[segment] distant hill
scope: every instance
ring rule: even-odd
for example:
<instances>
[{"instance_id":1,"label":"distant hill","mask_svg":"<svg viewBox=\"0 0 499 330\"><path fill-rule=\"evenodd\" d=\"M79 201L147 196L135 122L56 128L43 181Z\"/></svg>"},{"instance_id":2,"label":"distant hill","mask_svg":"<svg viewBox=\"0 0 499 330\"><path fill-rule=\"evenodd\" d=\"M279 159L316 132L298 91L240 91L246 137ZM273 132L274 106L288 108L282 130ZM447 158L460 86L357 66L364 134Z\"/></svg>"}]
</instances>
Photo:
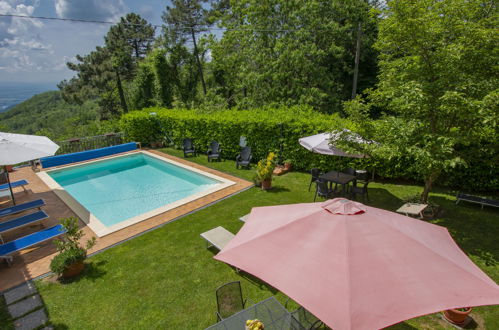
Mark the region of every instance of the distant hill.
<instances>
[{"instance_id":1,"label":"distant hill","mask_svg":"<svg viewBox=\"0 0 499 330\"><path fill-rule=\"evenodd\" d=\"M109 122L99 122L98 107L94 101L88 101L81 105L68 104L63 100L59 91L50 91L44 93L38 94L0 114L0 131L5 131L15 133L45 135L55 140L59 140L98 134L101 132L112 131L113 129L109 127Z\"/></svg>"}]
</instances>

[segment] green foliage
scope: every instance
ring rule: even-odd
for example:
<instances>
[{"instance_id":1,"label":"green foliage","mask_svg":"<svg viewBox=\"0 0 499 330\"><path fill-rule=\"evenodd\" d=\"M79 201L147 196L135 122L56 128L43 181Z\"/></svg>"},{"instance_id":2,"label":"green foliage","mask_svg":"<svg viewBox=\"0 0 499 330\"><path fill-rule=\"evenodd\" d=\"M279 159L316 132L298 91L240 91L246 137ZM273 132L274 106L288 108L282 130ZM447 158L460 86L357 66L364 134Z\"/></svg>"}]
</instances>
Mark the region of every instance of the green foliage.
<instances>
[{"instance_id":1,"label":"green foliage","mask_svg":"<svg viewBox=\"0 0 499 330\"><path fill-rule=\"evenodd\" d=\"M61 275L67 268L76 263L85 260L86 254L84 250L77 248L69 248L57 254L51 261L50 266L51 271L57 275Z\"/></svg>"},{"instance_id":2,"label":"green foliage","mask_svg":"<svg viewBox=\"0 0 499 330\"><path fill-rule=\"evenodd\" d=\"M14 132L24 134L33 134L44 135L54 140L62 140L71 138L96 135L115 131L116 128L112 121L99 121L99 107L94 100L85 101L81 105L75 104L69 104L62 99L60 91L52 91L39 94L17 105L5 112L0 114L0 120L3 126L3 131Z\"/></svg>"},{"instance_id":3,"label":"green foliage","mask_svg":"<svg viewBox=\"0 0 499 330\"><path fill-rule=\"evenodd\" d=\"M261 181L267 180L272 178L273 172L277 164L276 163L276 154L272 152L270 152L267 157L268 158L262 159L257 163L256 174L258 180Z\"/></svg>"},{"instance_id":4,"label":"green foliage","mask_svg":"<svg viewBox=\"0 0 499 330\"><path fill-rule=\"evenodd\" d=\"M95 237L94 237L86 242L85 246L82 246L79 241L83 236L83 232L78 225L78 219L74 217L60 219L61 224L66 230L64 237L60 240L55 240L54 242L59 253L52 260L50 265L51 271L59 275L63 273L66 268L76 262L82 261L86 258L88 249L92 248L95 244Z\"/></svg>"},{"instance_id":5,"label":"green foliage","mask_svg":"<svg viewBox=\"0 0 499 330\"><path fill-rule=\"evenodd\" d=\"M270 1L244 0L242 1L220 2L216 16L221 26L228 29L220 41L212 40L212 63L215 81L220 88L219 92L226 97L229 104L233 103L242 108L260 107L271 104L293 105L304 104L326 113L340 112L341 101L351 96L357 27L359 23L363 24L363 34L361 46L359 90L373 86L376 72L376 54L372 46L376 35L376 18L370 14L370 5L363 0L347 1L340 0L330 1L275 0Z\"/></svg>"},{"instance_id":6,"label":"green foliage","mask_svg":"<svg viewBox=\"0 0 499 330\"><path fill-rule=\"evenodd\" d=\"M208 11L203 7L203 3L207 3L207 0L171 0L172 6L167 6L165 11L162 16L163 21L168 25L163 28L168 39L173 47L177 46L184 46L187 40L191 40L193 44L193 56L196 60L197 66L197 72L196 76L201 80L204 96L207 92L203 69L203 65L199 50L196 36L200 33L207 30L206 28L209 23L208 19ZM194 70L193 66L190 70ZM195 71L191 71L192 75Z\"/></svg>"},{"instance_id":7,"label":"green foliage","mask_svg":"<svg viewBox=\"0 0 499 330\"><path fill-rule=\"evenodd\" d=\"M190 110L150 108L125 114L121 119L121 128L130 139L147 143L163 130L179 147L184 137L191 137L197 146L207 146L214 139L223 145L224 153L229 158L235 158L240 150L238 145L240 136L245 136L252 151L254 159L265 158L270 151L279 150L282 142L283 154L278 155L280 160L290 158L297 169L308 169L313 166L324 167L349 163L355 160L315 154L298 145L298 138L329 130L350 127L350 123L336 115L325 115L316 113L308 107L295 107L290 108L266 108L247 110L228 110L209 112ZM156 116L149 115L150 112L157 112ZM281 137L281 126L283 133Z\"/></svg>"},{"instance_id":8,"label":"green foliage","mask_svg":"<svg viewBox=\"0 0 499 330\"><path fill-rule=\"evenodd\" d=\"M216 140L223 145L225 157L234 159L240 150L238 145L240 136L246 136L255 160L265 158L270 151L279 151L282 142L283 154L277 153L279 164L285 159L291 160L295 169L308 171L312 166L323 170L340 169L351 167L372 170L379 176L421 182L422 178L417 163L411 154L397 155L390 157L377 156L365 159L358 159L321 155L308 151L297 143L299 138L323 132L347 128L357 131L359 125L335 115L319 114L307 107L293 107L291 108L266 108L247 110L227 110L212 112L190 110L151 108L132 112L122 117L120 123L120 129L127 134L128 138L146 144L166 135L174 141L177 146L181 146L183 137L191 137L200 148L207 147L212 140ZM495 189L499 182L499 167L487 165L488 159L478 159L466 167L460 165L446 169L437 183L466 190L480 190ZM150 112L157 112L156 116L149 115ZM281 123L283 135L281 136Z\"/></svg>"},{"instance_id":9,"label":"green foliage","mask_svg":"<svg viewBox=\"0 0 499 330\"><path fill-rule=\"evenodd\" d=\"M381 158L389 159L407 156L412 160L411 166L426 183L421 197L424 202L434 182L443 174L457 167L472 166L478 159L483 165L483 157L490 155L498 137L497 124L497 87L499 83L497 61L498 53L497 16L492 1L469 0L431 0L411 1L395 0L390 1L379 26L379 35L376 46L380 53L380 74L377 89L370 91L366 104L360 98L346 105L346 110L358 124L360 134L380 143L366 146L369 152ZM381 120L373 121L368 117L374 106L387 110ZM497 156L491 158L489 166L497 167Z\"/></svg>"}]
</instances>

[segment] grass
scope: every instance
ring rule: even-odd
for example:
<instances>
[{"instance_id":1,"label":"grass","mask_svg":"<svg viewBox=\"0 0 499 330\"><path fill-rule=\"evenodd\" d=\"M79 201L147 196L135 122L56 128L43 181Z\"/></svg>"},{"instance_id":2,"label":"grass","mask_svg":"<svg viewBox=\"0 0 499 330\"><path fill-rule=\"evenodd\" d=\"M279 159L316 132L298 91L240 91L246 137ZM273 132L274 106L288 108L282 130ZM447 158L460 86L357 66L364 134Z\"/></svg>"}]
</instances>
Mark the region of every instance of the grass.
<instances>
[{"instance_id":1,"label":"grass","mask_svg":"<svg viewBox=\"0 0 499 330\"><path fill-rule=\"evenodd\" d=\"M214 251L205 248L205 242L199 237L200 233L220 225L235 233L243 226L237 219L250 211L251 207L313 201L313 192L308 192L309 174L293 172L274 179L272 191L266 192L254 187L248 190L90 258L84 275L70 283L62 284L41 280L36 282L51 322L56 329L166 328L171 329L201 329L215 323L216 302L214 292L219 285L234 280L241 280L244 296L255 302L274 295L283 303L287 297L271 287L243 273L238 274L229 266L213 259ZM496 209L488 208L481 210L479 206L465 204L455 207L453 191L437 190L430 196L433 202L443 207L443 214L433 222L447 227L462 249L495 281L499 282L499 246L496 241L499 234L499 214ZM420 192L422 187L413 185L400 185L393 183L373 183L370 187L370 205L390 210L398 209L404 198ZM390 329L454 329L441 321L438 314L432 314L395 325ZM499 306L487 306L475 308L472 313L478 328L499 329ZM208 164L204 155L190 160L249 180L253 178L254 170L236 170L233 161ZM182 152L172 149L163 149L167 153L180 156ZM0 323L8 317L3 315L0 301Z\"/></svg>"}]
</instances>

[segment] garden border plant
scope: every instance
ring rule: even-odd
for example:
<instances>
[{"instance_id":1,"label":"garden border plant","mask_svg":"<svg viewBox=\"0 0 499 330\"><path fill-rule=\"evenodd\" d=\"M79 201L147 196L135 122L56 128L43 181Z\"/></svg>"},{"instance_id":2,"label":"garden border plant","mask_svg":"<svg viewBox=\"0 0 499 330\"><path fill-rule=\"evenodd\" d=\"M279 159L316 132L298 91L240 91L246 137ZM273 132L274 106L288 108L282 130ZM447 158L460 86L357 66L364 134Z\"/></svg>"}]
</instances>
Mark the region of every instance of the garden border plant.
<instances>
[{"instance_id":1,"label":"garden border plant","mask_svg":"<svg viewBox=\"0 0 499 330\"><path fill-rule=\"evenodd\" d=\"M207 147L213 139L224 145L224 152L228 159L233 159L241 151L238 144L240 136L246 136L255 159L264 159L269 151L282 149L282 155L278 155L278 159L290 159L295 170L306 170L315 167L325 170L333 168L340 169L349 167L369 169L375 169L376 175L388 178L403 178L407 180L422 182L422 178L414 167L414 160L408 155L386 159L367 158L359 159L316 154L311 152L300 146L297 142L299 138L322 132L346 128L355 131L355 124L337 114L329 115L318 113L305 105L286 108L263 108L247 110L223 110L209 113L198 110L151 108L131 112L121 117L120 126L130 140L146 143L159 133L167 134L177 145L181 145L182 139L188 136L194 139L198 145ZM474 190L495 189L499 183L499 166L489 167L479 158L474 163L465 169L459 166L442 174L437 183L446 186ZM151 116L150 112L155 112L157 116Z\"/></svg>"}]
</instances>

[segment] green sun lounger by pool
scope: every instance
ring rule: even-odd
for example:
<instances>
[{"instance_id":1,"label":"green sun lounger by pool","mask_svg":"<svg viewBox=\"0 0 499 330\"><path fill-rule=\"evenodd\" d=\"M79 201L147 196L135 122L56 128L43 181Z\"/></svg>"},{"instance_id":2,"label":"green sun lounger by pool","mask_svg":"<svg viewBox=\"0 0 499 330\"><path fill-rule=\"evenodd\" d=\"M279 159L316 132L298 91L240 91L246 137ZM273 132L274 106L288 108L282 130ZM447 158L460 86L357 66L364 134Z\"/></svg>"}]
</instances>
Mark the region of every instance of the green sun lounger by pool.
<instances>
[{"instance_id":1,"label":"green sun lounger by pool","mask_svg":"<svg viewBox=\"0 0 499 330\"><path fill-rule=\"evenodd\" d=\"M5 259L8 263L12 261L13 257L11 254L22 250L46 241L55 238L60 235L64 234L66 231L63 226L60 224L53 227L48 228L20 238L2 245L0 245L0 259Z\"/></svg>"}]
</instances>

